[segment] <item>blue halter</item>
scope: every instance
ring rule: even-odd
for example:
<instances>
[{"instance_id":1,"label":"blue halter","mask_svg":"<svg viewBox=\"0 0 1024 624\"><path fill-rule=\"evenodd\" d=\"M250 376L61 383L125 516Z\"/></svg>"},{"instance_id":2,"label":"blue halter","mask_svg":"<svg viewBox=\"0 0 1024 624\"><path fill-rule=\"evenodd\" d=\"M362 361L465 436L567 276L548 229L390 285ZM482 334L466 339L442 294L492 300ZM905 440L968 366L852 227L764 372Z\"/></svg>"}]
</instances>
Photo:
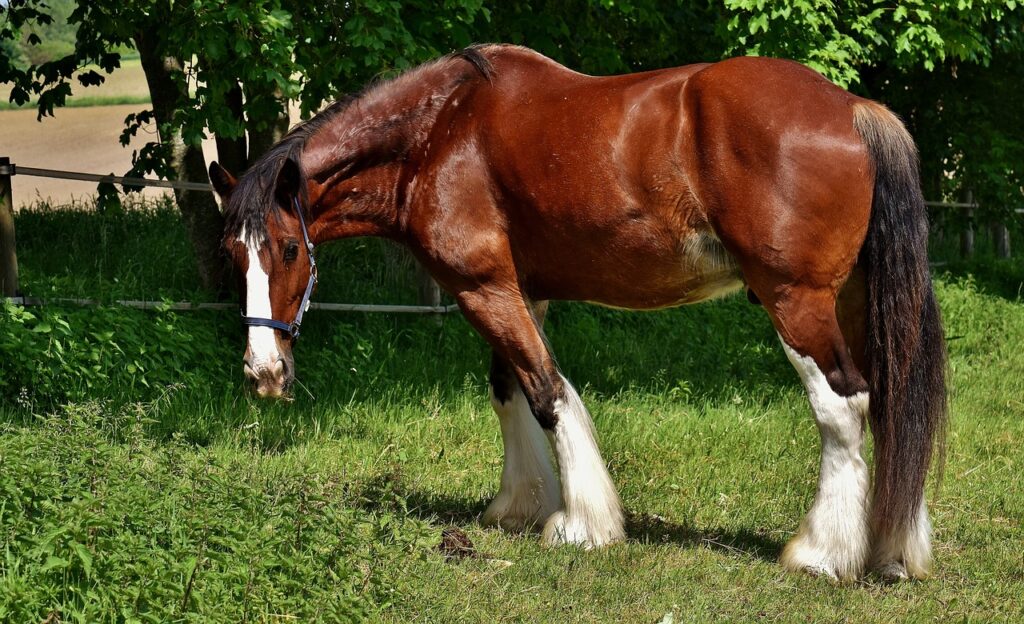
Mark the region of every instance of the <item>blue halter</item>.
<instances>
[{"instance_id":1,"label":"blue halter","mask_svg":"<svg viewBox=\"0 0 1024 624\"><path fill-rule=\"evenodd\" d=\"M283 331L293 339L297 339L304 313L309 306L311 294L318 281L318 273L314 255L314 246L309 237L302 210L297 195L293 199L293 204L300 222L302 235L307 249L310 265L310 274L307 285L294 320L288 323L269 318L251 317L242 314L242 324L250 327L266 327Z\"/></svg>"}]
</instances>

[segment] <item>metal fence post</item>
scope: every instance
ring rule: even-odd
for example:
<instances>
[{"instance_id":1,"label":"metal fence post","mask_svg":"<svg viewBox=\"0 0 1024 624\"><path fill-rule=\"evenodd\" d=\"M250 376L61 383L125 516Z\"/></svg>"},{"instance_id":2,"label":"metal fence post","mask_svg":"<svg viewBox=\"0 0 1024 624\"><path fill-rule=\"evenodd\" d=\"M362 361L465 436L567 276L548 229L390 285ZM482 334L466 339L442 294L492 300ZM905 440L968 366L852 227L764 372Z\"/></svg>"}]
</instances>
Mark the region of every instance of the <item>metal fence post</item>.
<instances>
[{"instance_id":1,"label":"metal fence post","mask_svg":"<svg viewBox=\"0 0 1024 624\"><path fill-rule=\"evenodd\" d=\"M18 295L18 268L15 241L14 207L11 178L14 172L14 166L10 162L9 157L0 157L0 291L4 297L13 297Z\"/></svg>"},{"instance_id":2,"label":"metal fence post","mask_svg":"<svg viewBox=\"0 0 1024 624\"><path fill-rule=\"evenodd\" d=\"M417 260L416 264L417 272L417 281L419 304L424 305L431 306L438 309L441 305L441 291L440 287L425 268ZM442 320L440 314L436 318L436 323L441 324Z\"/></svg>"}]
</instances>

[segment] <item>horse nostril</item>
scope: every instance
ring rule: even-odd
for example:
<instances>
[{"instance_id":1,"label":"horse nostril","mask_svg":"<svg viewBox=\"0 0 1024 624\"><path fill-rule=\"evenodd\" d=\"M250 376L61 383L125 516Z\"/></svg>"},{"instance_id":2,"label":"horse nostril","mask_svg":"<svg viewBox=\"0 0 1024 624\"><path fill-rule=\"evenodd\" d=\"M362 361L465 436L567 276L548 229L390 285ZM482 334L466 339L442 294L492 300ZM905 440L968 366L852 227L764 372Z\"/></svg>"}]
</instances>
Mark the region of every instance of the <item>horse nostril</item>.
<instances>
[{"instance_id":1,"label":"horse nostril","mask_svg":"<svg viewBox=\"0 0 1024 624\"><path fill-rule=\"evenodd\" d=\"M279 357L275 363L272 372L274 376L278 378L283 377L285 370L286 366L285 362L283 358Z\"/></svg>"},{"instance_id":2,"label":"horse nostril","mask_svg":"<svg viewBox=\"0 0 1024 624\"><path fill-rule=\"evenodd\" d=\"M243 359L243 366L244 374L248 377L255 380L259 377L251 365L251 361L248 359Z\"/></svg>"}]
</instances>

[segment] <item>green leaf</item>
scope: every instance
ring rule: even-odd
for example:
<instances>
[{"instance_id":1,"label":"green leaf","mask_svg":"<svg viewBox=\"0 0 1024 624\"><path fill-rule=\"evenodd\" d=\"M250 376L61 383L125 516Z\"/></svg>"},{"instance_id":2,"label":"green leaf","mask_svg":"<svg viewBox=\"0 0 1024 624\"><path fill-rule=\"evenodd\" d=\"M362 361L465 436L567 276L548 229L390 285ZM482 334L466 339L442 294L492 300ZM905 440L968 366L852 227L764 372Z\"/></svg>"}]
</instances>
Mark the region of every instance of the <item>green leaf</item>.
<instances>
[{"instance_id":1,"label":"green leaf","mask_svg":"<svg viewBox=\"0 0 1024 624\"><path fill-rule=\"evenodd\" d=\"M40 571L44 573L54 569L62 569L66 568L71 564L68 560L50 554Z\"/></svg>"},{"instance_id":2,"label":"green leaf","mask_svg":"<svg viewBox=\"0 0 1024 624\"><path fill-rule=\"evenodd\" d=\"M92 572L93 556L86 546L77 542L73 542L72 547L81 562L87 577L92 577Z\"/></svg>"}]
</instances>

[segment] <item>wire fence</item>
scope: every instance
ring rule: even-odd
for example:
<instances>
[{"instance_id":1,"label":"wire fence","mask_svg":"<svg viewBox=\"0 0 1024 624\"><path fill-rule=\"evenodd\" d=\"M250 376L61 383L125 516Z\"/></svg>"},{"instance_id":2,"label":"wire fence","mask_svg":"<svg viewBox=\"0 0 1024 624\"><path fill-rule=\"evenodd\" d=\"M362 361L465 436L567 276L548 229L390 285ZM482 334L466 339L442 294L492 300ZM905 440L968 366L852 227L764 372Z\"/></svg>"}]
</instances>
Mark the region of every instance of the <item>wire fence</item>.
<instances>
[{"instance_id":1,"label":"wire fence","mask_svg":"<svg viewBox=\"0 0 1024 624\"><path fill-rule=\"evenodd\" d=\"M0 288L7 300L25 306L53 304L91 306L105 304L99 300L70 298L43 298L19 296L13 212L14 207L10 177L17 175L117 184L133 187L147 187L214 192L209 182L174 181L87 173L18 166L5 157L0 157ZM329 311L429 314L447 314L458 309L458 305L441 305L439 287L428 277L426 286L421 285L421 297L431 305L407 305L328 303L313 302L310 308ZM968 256L974 254L974 212L979 206L968 192L965 202L925 201L928 208L957 209L965 211L967 224L960 234L961 255ZM116 300L115 304L135 308L189 311L194 310L224 310L237 308L236 304L152 301L144 300ZM992 223L991 229L997 255L1010 258L1010 233L1004 223ZM1024 207L1012 211L1024 215Z\"/></svg>"},{"instance_id":2,"label":"wire fence","mask_svg":"<svg viewBox=\"0 0 1024 624\"><path fill-rule=\"evenodd\" d=\"M205 310L238 310L236 303L145 300L117 300L110 302L92 299L59 297L47 298L21 296L18 287L17 262L13 213L14 206L11 177L18 175L117 184L135 187L152 187L195 191L214 192L212 186L207 182L176 181L87 173L19 166L10 162L9 157L0 157L0 248L0 278L3 295L7 301L24 306L61 305L92 306L112 304L139 309L184 311ZM371 304L311 302L310 309L339 312L422 314L442 315L458 310L457 304L441 305L440 288L432 280L429 286L420 288L427 291L426 298L430 305Z\"/></svg>"}]
</instances>

